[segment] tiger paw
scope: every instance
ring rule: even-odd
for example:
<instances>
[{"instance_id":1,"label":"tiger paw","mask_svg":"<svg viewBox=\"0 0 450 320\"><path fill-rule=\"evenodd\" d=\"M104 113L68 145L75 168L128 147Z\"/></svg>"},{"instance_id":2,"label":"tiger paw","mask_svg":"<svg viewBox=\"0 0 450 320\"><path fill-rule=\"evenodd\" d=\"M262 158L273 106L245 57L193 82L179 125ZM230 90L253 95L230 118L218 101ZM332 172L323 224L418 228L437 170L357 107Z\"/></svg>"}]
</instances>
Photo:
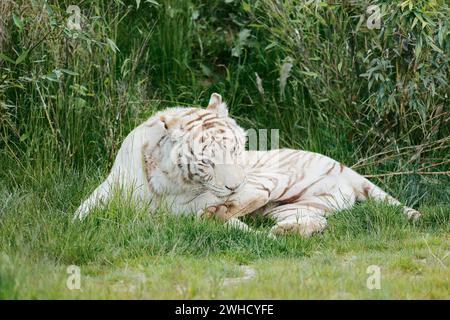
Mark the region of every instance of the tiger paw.
<instances>
[{"instance_id":1,"label":"tiger paw","mask_svg":"<svg viewBox=\"0 0 450 320\"><path fill-rule=\"evenodd\" d=\"M303 215L305 216L298 217L294 220L280 222L271 229L271 233L276 235L293 234L299 234L304 237L309 237L314 234L320 232L324 230L327 224L326 220L324 217L317 215Z\"/></svg>"}]
</instances>

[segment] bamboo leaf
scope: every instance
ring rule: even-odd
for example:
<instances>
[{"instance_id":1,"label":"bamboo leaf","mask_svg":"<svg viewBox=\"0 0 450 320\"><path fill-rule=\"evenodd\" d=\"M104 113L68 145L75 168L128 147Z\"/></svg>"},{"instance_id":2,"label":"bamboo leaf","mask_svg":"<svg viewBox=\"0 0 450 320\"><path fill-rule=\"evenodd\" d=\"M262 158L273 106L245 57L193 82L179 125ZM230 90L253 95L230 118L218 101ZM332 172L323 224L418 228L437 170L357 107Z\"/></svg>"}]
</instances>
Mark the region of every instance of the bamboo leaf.
<instances>
[{"instance_id":1,"label":"bamboo leaf","mask_svg":"<svg viewBox=\"0 0 450 320\"><path fill-rule=\"evenodd\" d=\"M299 71L300 73L305 75L308 76L315 78L316 78L320 75L319 74L315 72L305 71Z\"/></svg>"},{"instance_id":2,"label":"bamboo leaf","mask_svg":"<svg viewBox=\"0 0 450 320\"><path fill-rule=\"evenodd\" d=\"M29 136L29 133L25 133L21 135L19 140L21 141L19 142L22 142L26 140Z\"/></svg>"}]
</instances>

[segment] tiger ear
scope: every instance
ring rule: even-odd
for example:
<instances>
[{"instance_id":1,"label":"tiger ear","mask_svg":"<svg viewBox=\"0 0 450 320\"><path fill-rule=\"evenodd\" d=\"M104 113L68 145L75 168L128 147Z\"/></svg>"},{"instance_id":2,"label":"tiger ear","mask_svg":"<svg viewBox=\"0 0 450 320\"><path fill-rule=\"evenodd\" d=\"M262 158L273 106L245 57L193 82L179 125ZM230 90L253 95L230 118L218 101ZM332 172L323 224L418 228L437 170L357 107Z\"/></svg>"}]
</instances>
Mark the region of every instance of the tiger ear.
<instances>
[{"instance_id":1,"label":"tiger ear","mask_svg":"<svg viewBox=\"0 0 450 320\"><path fill-rule=\"evenodd\" d=\"M228 109L226 103L222 102L222 98L220 94L217 93L213 93L210 98L210 100L207 109L216 112L219 116L220 117L227 117L228 115Z\"/></svg>"}]
</instances>

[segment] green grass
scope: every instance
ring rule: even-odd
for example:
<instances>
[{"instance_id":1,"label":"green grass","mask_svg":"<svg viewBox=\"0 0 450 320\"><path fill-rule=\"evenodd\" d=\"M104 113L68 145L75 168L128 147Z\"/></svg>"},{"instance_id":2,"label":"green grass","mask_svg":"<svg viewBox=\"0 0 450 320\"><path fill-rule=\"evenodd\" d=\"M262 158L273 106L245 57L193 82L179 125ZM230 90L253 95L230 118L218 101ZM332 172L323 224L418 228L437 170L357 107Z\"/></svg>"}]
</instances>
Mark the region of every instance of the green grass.
<instances>
[{"instance_id":1,"label":"green grass","mask_svg":"<svg viewBox=\"0 0 450 320\"><path fill-rule=\"evenodd\" d=\"M407 221L401 214L399 208L373 203L367 203L329 217L329 226L323 234L307 239L296 236L286 236L273 240L264 236L245 233L238 230L230 230L215 221L199 221L189 217L175 217L162 209L152 214L142 208L138 209L117 198L104 209L97 209L83 222L71 222L72 213L85 193L100 177L98 173L88 172L81 177L91 176L87 185L81 184L80 173L54 170L22 181L21 186L14 189L1 188L0 245L0 297L6 299L147 298L155 299L172 298L204 299L217 298L275 299L322 298L408 298L449 298L449 251L450 205L420 207L425 216L415 223ZM369 290L366 286L369 265L378 265L381 269L381 290ZM79 266L81 273L81 290L69 290L65 284L68 278L67 267L71 265ZM242 270L238 266L249 266L256 271L255 277L247 281L228 285L222 284L225 278L241 277ZM270 222L247 220L259 230L268 230Z\"/></svg>"}]
</instances>

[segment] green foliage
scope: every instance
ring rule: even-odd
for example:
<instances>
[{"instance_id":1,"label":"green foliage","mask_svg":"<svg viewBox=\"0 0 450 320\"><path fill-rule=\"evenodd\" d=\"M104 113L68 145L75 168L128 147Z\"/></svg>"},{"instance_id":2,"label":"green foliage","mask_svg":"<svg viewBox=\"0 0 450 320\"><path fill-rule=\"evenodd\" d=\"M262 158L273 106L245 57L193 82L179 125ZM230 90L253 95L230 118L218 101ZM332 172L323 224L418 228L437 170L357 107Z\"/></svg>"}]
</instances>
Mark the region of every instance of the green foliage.
<instances>
[{"instance_id":1,"label":"green foliage","mask_svg":"<svg viewBox=\"0 0 450 320\"><path fill-rule=\"evenodd\" d=\"M264 0L240 3L236 1L212 1L207 4L195 1L125 2L85 1L80 4L82 16L80 31L67 29L67 4L41 1L27 2L6 1L2 6L2 26L3 41L0 59L2 73L0 87L2 143L13 157L24 158L35 152L46 158L57 153L68 164L79 164L105 153L112 159L120 140L138 120L158 108L179 103L203 103L213 89L221 91L230 103L234 115L250 126L274 124L281 129L285 144L295 147L309 147L302 137L339 131L346 139L330 142L342 144L349 138L356 157L413 145L407 156L427 161L435 147L448 149L449 113L446 103L448 87L448 5L443 1L376 2L381 11L381 29L370 29L366 26L368 2L342 3L313 1L299 2L292 1L276 2ZM279 82L281 66L287 59L292 60L292 70L285 75L288 86L280 93ZM256 81L256 73L261 81L259 91Z\"/></svg>"},{"instance_id":2,"label":"green foliage","mask_svg":"<svg viewBox=\"0 0 450 320\"><path fill-rule=\"evenodd\" d=\"M431 234L430 246L438 252L448 236L450 189L449 167L450 159L450 119L448 103L449 45L449 6L445 0L366 1L178 0L78 0L81 11L81 30L69 28L67 23L73 13L66 11L73 1L32 0L24 1L1 0L0 5L0 298L28 297L61 297L66 264L79 263L95 277L112 266L143 258L149 266L160 265L154 280L172 291L165 296L173 297L175 278L183 282L184 258L193 258L188 267L204 270L205 258L213 256L214 277L229 263L260 263L262 274L277 281L260 280L252 297L279 297L272 285L284 286L274 270L290 275L284 283L286 297L305 296L306 291L333 297L340 294L317 282L302 293L294 291L292 273L307 269L314 275L318 265L323 266L319 274L333 281L337 264L355 251L367 260L391 258L393 267L408 272L421 270L412 255L428 256L430 249L424 235ZM135 125L162 108L178 105L205 106L211 93L222 93L233 115L244 128L280 128L281 146L305 149L322 153L353 166L359 172L373 174L380 172L409 173L389 176L373 181L403 201L420 209L426 216L416 224L410 224L398 215L398 209L372 204L357 207L330 218L328 231L314 239L282 238L277 242L227 229L213 222L198 223L188 218L172 217L162 210L152 217L116 199L106 210L99 210L84 224L70 223L71 215L81 200L104 176L125 136ZM448 293L434 288L448 288L439 258L433 252L428 259L437 263L427 267L428 297L446 297ZM367 6L377 4L382 15L380 29L367 28ZM187 290L181 297L205 297L211 285L207 283L196 292ZM247 220L261 230L270 227L270 221ZM422 297L420 289L410 296L394 286L390 292L403 292L406 297ZM225 297L249 297L230 289ZM405 277L402 287L416 282ZM100 296L111 297L110 292L105 289ZM317 259L316 253L325 250L326 254ZM36 274L43 276L39 281L30 277ZM396 283L398 273L390 274ZM403 260L397 261L397 251ZM442 174L423 174L432 171Z\"/></svg>"},{"instance_id":3,"label":"green foliage","mask_svg":"<svg viewBox=\"0 0 450 320\"><path fill-rule=\"evenodd\" d=\"M64 3L54 4L42 1L15 3L7 1L1 15L17 17L13 22L6 20L3 25L8 35L6 42L2 44L1 79L0 85L1 129L1 146L15 159L33 163L51 162L55 160L62 161L65 165L82 164L84 159L99 159L99 154L105 155L105 159L111 158L116 152L120 138L135 125L134 121L130 124L126 120L138 113L135 107L143 84L134 78L137 49L125 59L118 56L120 52L115 44L120 20L127 16L128 8L108 1L86 3L82 10L81 31L71 30L66 25L68 15L65 11L67 7Z\"/></svg>"},{"instance_id":4,"label":"green foliage","mask_svg":"<svg viewBox=\"0 0 450 320\"><path fill-rule=\"evenodd\" d=\"M64 169L56 170L45 169L40 174L34 171L22 179L16 188L0 185L0 298L8 299L19 298L136 298L141 294L154 298L174 298L187 293L180 293L177 286L198 287L197 281L203 282L206 289L192 292L185 297L201 297L205 298L224 297L222 290L230 290L220 282L225 277L236 274L235 267L243 264L255 267L258 279L255 283L242 283L241 292L227 293L226 297L286 297L293 298L304 296L305 286L326 282L327 291L310 293L317 297L329 297L344 289L356 299L360 291L365 296L371 292L365 288L367 266L374 264L381 265L383 272L383 293L388 299L402 296L431 298L433 294L443 298L448 296L448 290L440 290L448 286L448 260L443 256L448 253L446 242L450 225L448 204L437 207L421 207L425 219L412 223L401 215L399 208L373 203L367 203L339 213L329 218L328 228L322 234L306 239L296 236L281 236L274 240L263 235L228 229L218 222L208 220L200 221L190 217L174 216L162 208L152 215L144 208L134 207L121 197L114 197L107 208L94 210L84 222L72 221L72 213L83 197L103 177L101 172L92 171L82 172ZM77 265L81 270L82 291L71 291L65 286L68 274L66 270L69 265ZM136 284L136 273L144 273L148 279L145 287L129 293L112 290L120 279L127 285ZM425 278L415 279L416 288L398 289L421 269ZM333 285L337 278L348 281L354 278L358 271L363 275L354 286L348 283L337 286ZM264 233L269 230L271 222L247 220ZM263 282L267 288L252 295L253 288L260 288ZM360 265L349 269L348 263ZM215 295L208 293L214 288ZM310 280L302 282L304 276ZM401 276L396 273L399 267Z\"/></svg>"},{"instance_id":5,"label":"green foliage","mask_svg":"<svg viewBox=\"0 0 450 320\"><path fill-rule=\"evenodd\" d=\"M7 0L1 4L0 42L0 155L3 164L12 164L16 172L26 167L59 166L80 168L93 165L105 168L110 165L124 136L138 123L161 108L177 105L205 105L211 93L217 90L224 96L234 117L246 128L280 128L281 146L306 149L323 153L350 165L356 163L355 169L372 174L378 171L448 171L450 144L448 97L448 5L443 1L377 2L382 13L380 30L366 27L368 2L335 3L331 1L279 2L261 0L249 2L216 1L84 1L79 4L81 12L81 30L67 28L72 13L65 12L71 2ZM385 180L413 203L427 196L443 199L439 193L448 193L448 176L409 176Z\"/></svg>"}]
</instances>

